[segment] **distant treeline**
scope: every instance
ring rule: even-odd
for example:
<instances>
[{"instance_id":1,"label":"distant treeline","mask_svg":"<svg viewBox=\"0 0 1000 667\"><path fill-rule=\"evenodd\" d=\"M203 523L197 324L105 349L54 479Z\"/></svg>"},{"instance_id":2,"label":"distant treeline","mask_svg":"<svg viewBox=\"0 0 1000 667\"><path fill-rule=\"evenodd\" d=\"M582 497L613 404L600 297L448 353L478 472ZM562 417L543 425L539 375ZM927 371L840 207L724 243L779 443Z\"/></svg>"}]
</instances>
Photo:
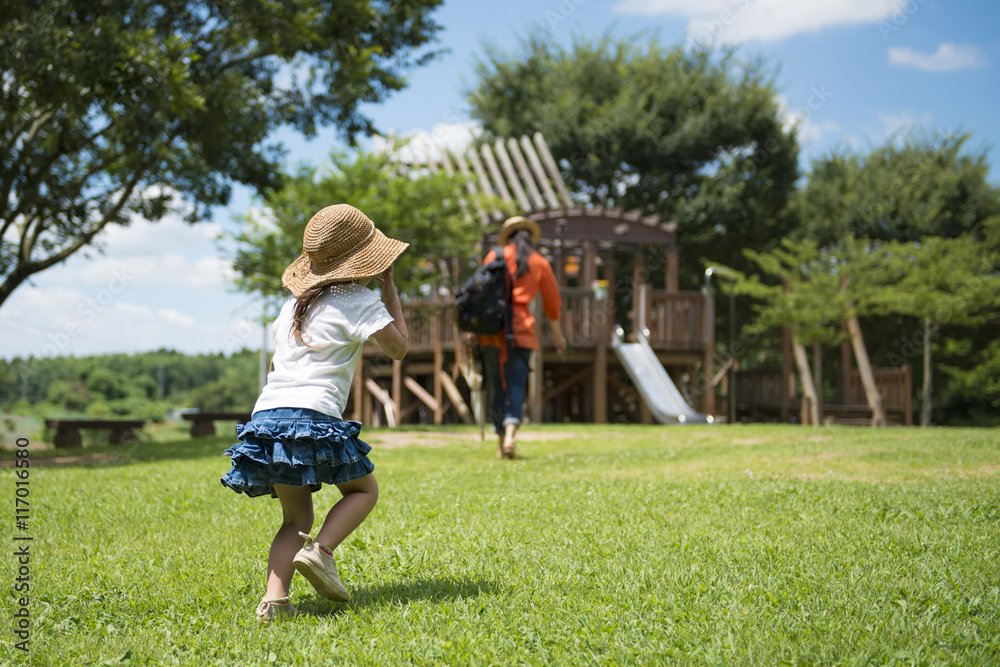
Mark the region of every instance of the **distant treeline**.
<instances>
[{"instance_id":1,"label":"distant treeline","mask_svg":"<svg viewBox=\"0 0 1000 667\"><path fill-rule=\"evenodd\" d=\"M203 410L242 411L251 409L259 391L259 351L245 350L230 355L216 354L187 355L176 351L162 350L138 354L116 354L82 357L59 357L0 360L0 410L6 413L34 414L43 417L133 417L154 420L164 419L169 409L196 408Z\"/></svg>"}]
</instances>

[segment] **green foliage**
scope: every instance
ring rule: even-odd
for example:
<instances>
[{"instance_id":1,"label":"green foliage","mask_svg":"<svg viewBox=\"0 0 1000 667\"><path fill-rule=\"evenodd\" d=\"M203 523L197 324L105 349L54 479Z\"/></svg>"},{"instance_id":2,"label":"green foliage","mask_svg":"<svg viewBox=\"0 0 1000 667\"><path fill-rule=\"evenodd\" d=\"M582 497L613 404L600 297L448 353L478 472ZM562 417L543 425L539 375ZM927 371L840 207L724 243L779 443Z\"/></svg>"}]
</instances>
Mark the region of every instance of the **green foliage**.
<instances>
[{"instance_id":1,"label":"green foliage","mask_svg":"<svg viewBox=\"0 0 1000 667\"><path fill-rule=\"evenodd\" d=\"M283 271L302 251L302 239L306 224L316 211L335 203L349 203L366 213L381 231L391 237L410 243L394 268L398 289L411 298L419 295L421 287L436 283L452 288L456 286L469 262L476 260L476 245L481 231L478 225L466 220L457 197L464 189L460 176L413 172L403 173L391 154L358 151L350 156L335 152L328 167L301 166L297 173L286 178L286 185L282 190L269 193L264 199L265 211L248 212L244 218L244 230L235 235L237 247L234 263L238 286L243 290L271 295L282 295L281 276Z\"/></svg>"},{"instance_id":2,"label":"green foliage","mask_svg":"<svg viewBox=\"0 0 1000 667\"><path fill-rule=\"evenodd\" d=\"M195 407L207 410L243 411L251 408L258 394L259 352L246 350L227 356L221 354L185 355L175 351L160 351L131 355L116 354L77 358L64 357L0 360L0 378L16 378L17 382L0 382L0 404L5 412L36 415L43 418L64 417L125 417L158 420L163 418L167 407Z\"/></svg>"},{"instance_id":3,"label":"green foliage","mask_svg":"<svg viewBox=\"0 0 1000 667\"><path fill-rule=\"evenodd\" d=\"M987 413L998 396L977 365L989 366L988 357L973 353L969 344L981 336L973 327L995 327L1000 311L1000 189L990 182L986 150L968 151L969 135L932 136L915 131L899 141L893 140L867 154L845 153L814 161L808 182L796 200L796 209L803 223L796 236L814 240L821 248L836 248L850 242L862 244L850 263L867 293L867 313L896 313L911 319L909 332L891 328L871 328L866 338L870 346L887 350L892 363L924 363L918 347L924 344L928 356L933 348L934 331L956 323L968 328L949 332L946 384L940 393L950 406L946 412L935 411L935 418L947 422L950 414ZM920 339L916 350L904 352L898 344L899 339ZM969 347L969 354L959 356L953 351ZM912 333L926 326L928 335Z\"/></svg>"},{"instance_id":4,"label":"green foliage","mask_svg":"<svg viewBox=\"0 0 1000 667\"><path fill-rule=\"evenodd\" d=\"M940 402L945 408L936 423L1000 425L1000 342L991 330L974 338L967 335L960 337L946 336L941 346L941 369L949 380Z\"/></svg>"},{"instance_id":5,"label":"green foliage","mask_svg":"<svg viewBox=\"0 0 1000 667\"><path fill-rule=\"evenodd\" d=\"M264 591L267 549L282 519L277 501L236 495L218 484L230 461L220 454L231 438L186 438L95 450L118 457L118 463L42 468L42 452L32 453L32 553L45 555L33 561L31 665L237 665L250 667L309 664L366 665L991 665L1000 659L1000 475L1000 434L994 429L861 429L750 425L682 428L577 425L569 429L523 428L520 462L499 461L474 429L398 432L365 430L381 487L379 501L369 519L337 549L337 568L352 597L346 604L320 598L299 575L292 581L293 602L304 615L275 627L261 627L252 614ZM313 496L318 518L341 496L327 486ZM0 649L0 663L24 662L9 640ZM381 446L408 436L418 444L406 447ZM7 594L3 614L13 619L15 597Z\"/></svg>"},{"instance_id":6,"label":"green foliage","mask_svg":"<svg viewBox=\"0 0 1000 667\"><path fill-rule=\"evenodd\" d=\"M883 276L891 289L883 293L883 306L888 311L932 321L936 326L952 324L978 325L1000 310L1000 254L969 234L956 238L925 237L916 243L886 242L873 247L864 259L871 261L881 262L885 269Z\"/></svg>"},{"instance_id":7,"label":"green foliage","mask_svg":"<svg viewBox=\"0 0 1000 667\"><path fill-rule=\"evenodd\" d=\"M747 266L741 250L746 247L764 251L792 230L793 221L784 211L798 175L798 146L793 132L784 127L773 83L761 62L739 63L733 53L684 52L681 47L666 48L653 39L645 47L632 40L578 40L569 50L556 45L538 30L509 55L490 50L478 68L479 81L468 94L473 116L481 120L487 132L500 137L542 132L570 188L587 203L638 209L678 221L682 284L700 285L703 258L738 268Z\"/></svg>"},{"instance_id":8,"label":"green foliage","mask_svg":"<svg viewBox=\"0 0 1000 667\"><path fill-rule=\"evenodd\" d=\"M281 145L266 143L273 130L288 126L311 137L319 126L335 125L347 139L375 131L361 105L377 103L406 84L406 73L434 54L421 51L440 29L429 16L442 0L360 0L348 3L319 0L229 2L225 0L139 0L132 2L92 2L81 0L8 0L0 14L0 275L0 303L30 276L60 262L88 244L108 224L126 225L137 216L153 221L178 211L192 222L205 219L213 206L228 204L233 181L263 192L280 186Z\"/></svg>"},{"instance_id":9,"label":"green foliage","mask_svg":"<svg viewBox=\"0 0 1000 667\"><path fill-rule=\"evenodd\" d=\"M808 181L797 199L797 207L802 222L799 234L816 240L822 246L833 244L846 237L867 238L877 241L915 242L929 236L951 238L969 234L980 240L991 234L995 245L1000 245L1000 189L988 181L989 166L985 149L973 154L964 149L970 137L966 134L932 137L912 132L901 142L891 141L867 154L841 153L813 161Z\"/></svg>"},{"instance_id":10,"label":"green foliage","mask_svg":"<svg viewBox=\"0 0 1000 667\"><path fill-rule=\"evenodd\" d=\"M737 273L736 291L762 301L755 308L758 314L757 320L747 327L751 333L762 333L774 327L790 326L798 340L804 344L816 341L829 344L843 340L840 324L853 314L850 297L841 280L841 259L836 253L820 249L812 239L798 242L785 239L779 247L766 252L745 249L746 256L755 263L768 282L763 282L758 275L745 276Z\"/></svg>"},{"instance_id":11,"label":"green foliage","mask_svg":"<svg viewBox=\"0 0 1000 667\"><path fill-rule=\"evenodd\" d=\"M190 392L188 400L191 406L206 412L232 412L249 411L256 401L259 391L257 379L257 368L248 368L246 363L234 364L225 369L221 377Z\"/></svg>"},{"instance_id":12,"label":"green foliage","mask_svg":"<svg viewBox=\"0 0 1000 667\"><path fill-rule=\"evenodd\" d=\"M56 380L49 385L46 398L49 403L59 406L70 412L82 412L92 400L83 382L78 381Z\"/></svg>"}]
</instances>

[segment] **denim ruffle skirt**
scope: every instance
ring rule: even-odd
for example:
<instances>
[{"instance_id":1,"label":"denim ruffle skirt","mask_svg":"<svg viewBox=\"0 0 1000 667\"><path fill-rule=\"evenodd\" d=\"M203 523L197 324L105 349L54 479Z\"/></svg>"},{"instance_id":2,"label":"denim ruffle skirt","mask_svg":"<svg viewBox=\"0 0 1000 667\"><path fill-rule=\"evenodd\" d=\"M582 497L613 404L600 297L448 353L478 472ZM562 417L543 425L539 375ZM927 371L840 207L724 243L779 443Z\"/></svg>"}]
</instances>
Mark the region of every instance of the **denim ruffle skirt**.
<instances>
[{"instance_id":1,"label":"denim ruffle skirt","mask_svg":"<svg viewBox=\"0 0 1000 667\"><path fill-rule=\"evenodd\" d=\"M249 423L236 425L239 442L223 452L232 459L232 468L220 479L223 485L252 497L267 495L276 497L273 485L309 486L312 492L318 491L324 484L340 484L364 477L373 472L374 467L367 455L372 448L359 438L361 424L355 421L344 421L310 409L294 408L280 408L255 412Z\"/></svg>"}]
</instances>

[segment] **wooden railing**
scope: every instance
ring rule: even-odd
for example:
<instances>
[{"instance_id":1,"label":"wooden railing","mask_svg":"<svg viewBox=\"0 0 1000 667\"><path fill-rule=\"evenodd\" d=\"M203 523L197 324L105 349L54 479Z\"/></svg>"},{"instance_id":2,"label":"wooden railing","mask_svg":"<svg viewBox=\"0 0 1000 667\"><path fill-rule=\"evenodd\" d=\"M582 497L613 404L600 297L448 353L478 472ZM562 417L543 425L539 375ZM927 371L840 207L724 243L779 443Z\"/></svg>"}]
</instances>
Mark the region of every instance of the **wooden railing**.
<instances>
[{"instance_id":1,"label":"wooden railing","mask_svg":"<svg viewBox=\"0 0 1000 667\"><path fill-rule=\"evenodd\" d=\"M897 369L877 368L872 369L875 382L878 391L882 398L884 406L887 410L910 410L912 405L912 385L911 368L908 363ZM852 370L848 373L844 396L846 404L866 404L866 397L859 370Z\"/></svg>"},{"instance_id":2,"label":"wooden railing","mask_svg":"<svg viewBox=\"0 0 1000 667\"><path fill-rule=\"evenodd\" d=\"M649 329L652 347L682 350L704 350L706 343L705 316L705 296L699 292L666 292L654 290L648 284L640 291L639 302L642 307L639 326ZM595 347L600 336L609 335L614 323L609 300L596 298L592 290L584 288L564 288L559 289L562 302L561 326L564 335L571 348ZM451 349L456 340L455 312L453 299L414 301L403 307L410 335L409 350L415 352L432 351L438 343L445 349ZM543 325L543 345L551 345L551 329ZM365 351L375 352L378 348L370 342Z\"/></svg>"},{"instance_id":3,"label":"wooden railing","mask_svg":"<svg viewBox=\"0 0 1000 667\"><path fill-rule=\"evenodd\" d=\"M560 288L560 294L562 302L561 325L563 334L571 348L581 348L596 347L599 336L608 331L607 324L614 315L605 310L610 302L606 300L597 300L592 290L583 288ZM546 342L551 344L551 335L546 327Z\"/></svg>"},{"instance_id":4,"label":"wooden railing","mask_svg":"<svg viewBox=\"0 0 1000 667\"><path fill-rule=\"evenodd\" d=\"M756 370L740 371L736 373L737 398L738 404L747 406L751 409L756 408L768 410L779 410L782 406L782 386L780 370ZM793 400L797 406L797 400L794 396L795 378L793 374L789 379L792 388Z\"/></svg>"},{"instance_id":5,"label":"wooden railing","mask_svg":"<svg viewBox=\"0 0 1000 667\"><path fill-rule=\"evenodd\" d=\"M648 284L642 286L638 293L638 328L646 328L649 332L649 342L655 347L684 350L703 350L708 340L705 328L705 304L706 296L700 292L669 292L654 290Z\"/></svg>"},{"instance_id":6,"label":"wooden railing","mask_svg":"<svg viewBox=\"0 0 1000 667\"><path fill-rule=\"evenodd\" d=\"M741 410L772 412L782 407L781 370L756 370L737 372L737 399ZM912 411L912 373L909 364L898 368L873 368L875 383L882 398L884 409L899 416L904 423L910 424ZM847 376L842 401L824 402L823 407L826 411L835 411L839 408L866 409L867 400L859 371L851 369ZM789 405L794 409L799 405L797 396L792 398ZM790 381L793 388L795 381L793 376Z\"/></svg>"},{"instance_id":7,"label":"wooden railing","mask_svg":"<svg viewBox=\"0 0 1000 667\"><path fill-rule=\"evenodd\" d=\"M457 333L454 304L453 299L425 300L407 303L402 309L409 332L409 352L423 352L434 351L436 344L448 349L455 345ZM376 353L379 347L370 339L365 348L366 353Z\"/></svg>"}]
</instances>

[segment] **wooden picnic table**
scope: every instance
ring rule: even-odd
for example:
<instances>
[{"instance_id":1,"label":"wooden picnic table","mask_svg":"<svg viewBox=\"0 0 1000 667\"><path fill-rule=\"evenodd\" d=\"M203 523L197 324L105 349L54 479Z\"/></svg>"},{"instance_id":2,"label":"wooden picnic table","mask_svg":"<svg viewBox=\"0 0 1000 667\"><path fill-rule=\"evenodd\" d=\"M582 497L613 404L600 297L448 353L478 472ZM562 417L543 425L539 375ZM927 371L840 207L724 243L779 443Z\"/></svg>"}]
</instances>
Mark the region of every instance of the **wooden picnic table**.
<instances>
[{"instance_id":1,"label":"wooden picnic table","mask_svg":"<svg viewBox=\"0 0 1000 667\"><path fill-rule=\"evenodd\" d=\"M251 412L199 412L197 413L187 413L182 415L183 419L193 422L191 423L190 433L192 437L200 437L215 436L214 420L234 421L245 423L249 422L251 418Z\"/></svg>"},{"instance_id":2,"label":"wooden picnic table","mask_svg":"<svg viewBox=\"0 0 1000 667\"><path fill-rule=\"evenodd\" d=\"M133 430L142 428L146 422L142 420L116 420L94 419L87 420L65 419L45 420L46 427L56 431L53 443L55 447L82 447L82 438L79 430L110 430L108 444L118 445L133 441L138 438Z\"/></svg>"}]
</instances>

